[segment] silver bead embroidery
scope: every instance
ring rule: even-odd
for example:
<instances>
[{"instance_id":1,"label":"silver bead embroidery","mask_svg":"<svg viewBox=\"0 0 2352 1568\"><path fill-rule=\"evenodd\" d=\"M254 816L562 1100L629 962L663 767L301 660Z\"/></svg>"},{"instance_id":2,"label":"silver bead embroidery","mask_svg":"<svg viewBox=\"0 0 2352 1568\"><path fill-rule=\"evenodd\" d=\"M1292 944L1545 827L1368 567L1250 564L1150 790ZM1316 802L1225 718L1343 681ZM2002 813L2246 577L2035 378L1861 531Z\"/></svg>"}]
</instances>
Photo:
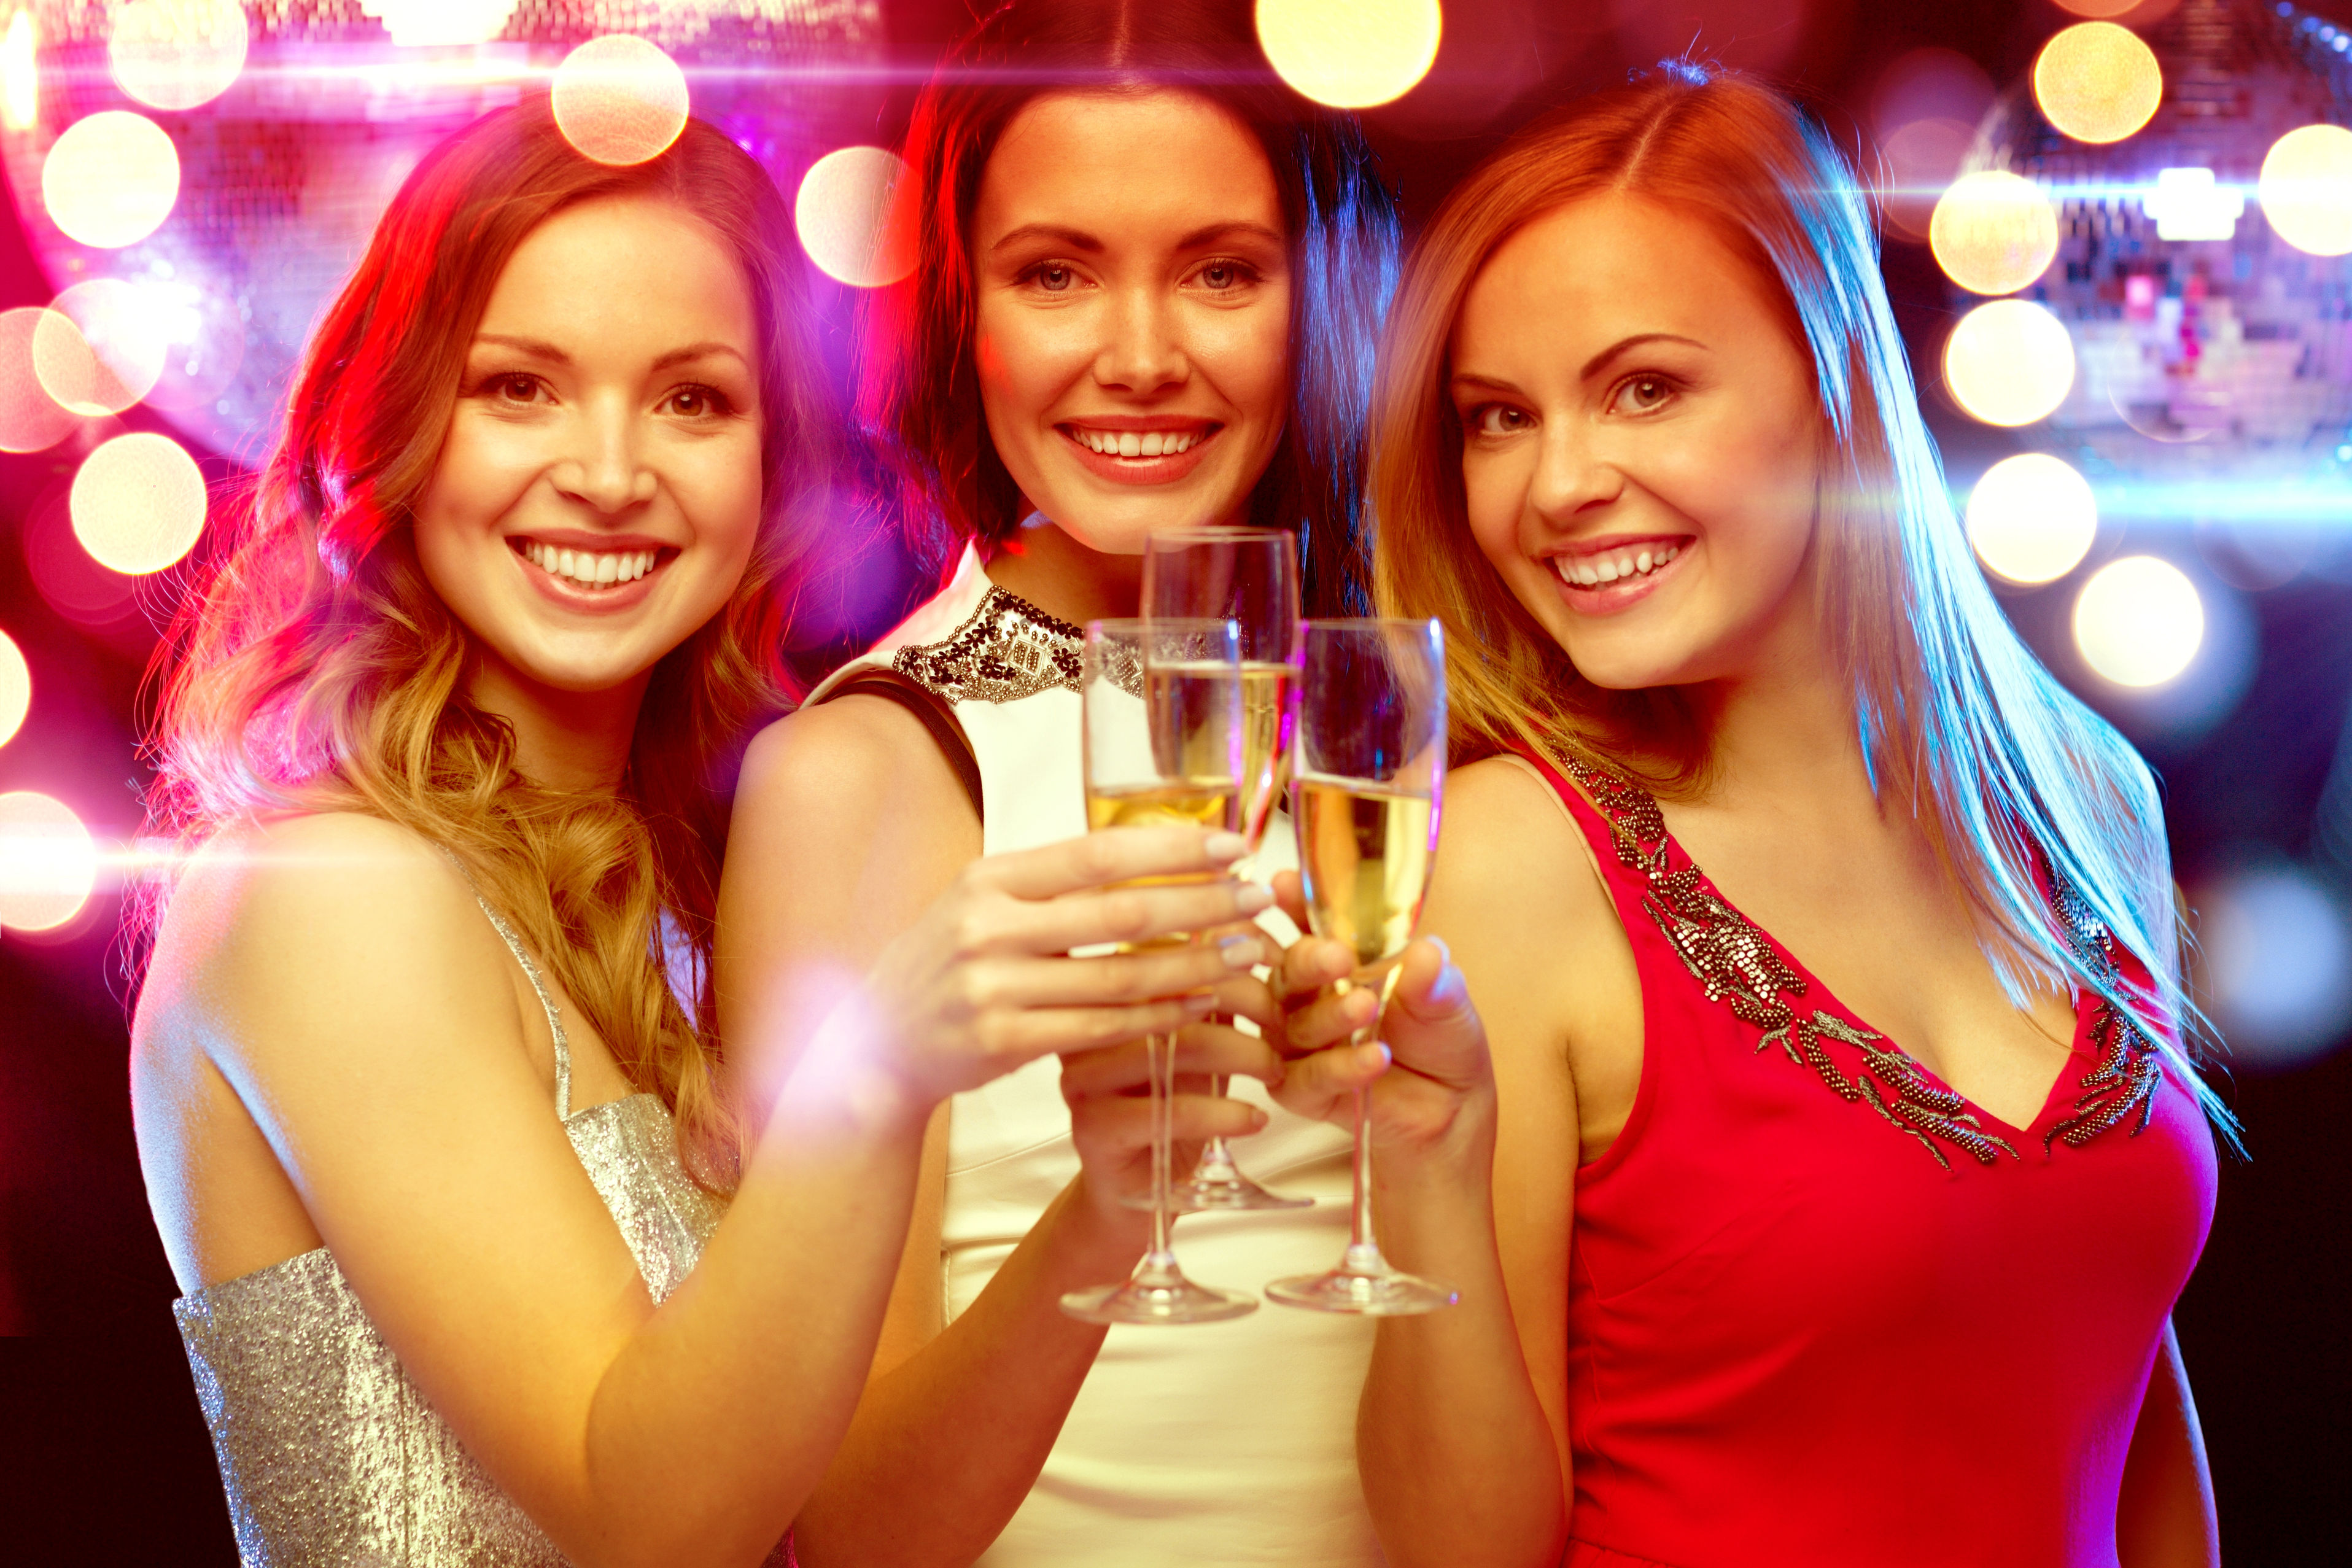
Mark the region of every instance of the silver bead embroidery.
<instances>
[{"instance_id":1,"label":"silver bead embroidery","mask_svg":"<svg viewBox=\"0 0 2352 1568\"><path fill-rule=\"evenodd\" d=\"M1843 1100L1866 1104L1892 1126L1918 1142L1948 1173L1952 1165L1937 1142L1950 1144L1986 1166L2018 1152L2008 1141L1985 1129L1959 1094L1934 1081L1921 1065L1877 1034L1818 1007L1801 1013L1786 998L1805 996L1808 987L1755 924L1706 887L1696 864L1671 867L1671 840L1657 800L1628 781L1571 758L1566 771L1587 791L1608 822L1619 863L1641 874L1647 884L1642 903L1710 1001L1725 1003L1738 1019L1763 1031L1757 1051L1777 1044L1792 1063L1807 1068ZM1854 1048L1861 1068L1849 1076L1823 1047L1824 1040Z\"/></svg>"},{"instance_id":2,"label":"silver bead embroidery","mask_svg":"<svg viewBox=\"0 0 2352 1568\"><path fill-rule=\"evenodd\" d=\"M2109 997L2102 995L2089 1033L2098 1054L2095 1066L2078 1081L2074 1114L2056 1122L2044 1138L2045 1153L2057 1140L2078 1148L2138 1112L2128 1136L2136 1137L2150 1124L2162 1068L2155 1047L2137 1020ZM2077 957L2111 990L2120 986L2111 931L2054 865L2046 868L2060 927Z\"/></svg>"},{"instance_id":3,"label":"silver bead embroidery","mask_svg":"<svg viewBox=\"0 0 2352 1568\"><path fill-rule=\"evenodd\" d=\"M946 638L937 643L902 648L892 658L892 668L950 703L973 700L999 703L1015 701L1055 687L1080 689L1082 634L1079 628L1043 611L1001 587L992 586L968 619Z\"/></svg>"}]
</instances>

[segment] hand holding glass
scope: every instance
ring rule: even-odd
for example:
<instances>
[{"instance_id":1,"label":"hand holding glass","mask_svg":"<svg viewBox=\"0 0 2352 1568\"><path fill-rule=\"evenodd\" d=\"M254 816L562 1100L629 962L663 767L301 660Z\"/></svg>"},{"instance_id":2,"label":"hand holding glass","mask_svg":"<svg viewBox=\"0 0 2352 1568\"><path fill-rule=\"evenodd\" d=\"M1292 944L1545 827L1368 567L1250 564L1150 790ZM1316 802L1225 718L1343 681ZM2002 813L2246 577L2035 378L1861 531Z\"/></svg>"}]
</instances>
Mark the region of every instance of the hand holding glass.
<instances>
[{"instance_id":1,"label":"hand holding glass","mask_svg":"<svg viewBox=\"0 0 2352 1568\"><path fill-rule=\"evenodd\" d=\"M1359 970L1341 988L1378 982L1383 1010L1395 985L1398 959L1413 936L1433 858L1445 766L1447 731L1443 633L1435 621L1339 620L1304 623L1293 794L1302 882L1314 934L1349 944ZM1352 1238L1338 1268L1325 1274L1276 1280L1265 1291L1276 1302L1326 1311L1374 1315L1416 1314L1452 1305L1459 1298L1452 1286L1396 1271L1381 1256L1374 1237L1365 1090L1355 1095L1355 1182ZM1355 1042L1374 1038L1378 1014Z\"/></svg>"}]
</instances>

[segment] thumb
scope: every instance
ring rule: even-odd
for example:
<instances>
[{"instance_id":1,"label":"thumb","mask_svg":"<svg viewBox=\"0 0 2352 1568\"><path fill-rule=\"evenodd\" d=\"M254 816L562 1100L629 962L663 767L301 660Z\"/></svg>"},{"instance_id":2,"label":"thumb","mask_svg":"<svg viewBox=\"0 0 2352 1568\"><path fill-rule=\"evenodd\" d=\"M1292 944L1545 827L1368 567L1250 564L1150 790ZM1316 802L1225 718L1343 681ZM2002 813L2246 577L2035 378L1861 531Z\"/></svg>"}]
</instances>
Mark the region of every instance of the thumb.
<instances>
[{"instance_id":1,"label":"thumb","mask_svg":"<svg viewBox=\"0 0 2352 1568\"><path fill-rule=\"evenodd\" d=\"M1413 942L1402 958L1399 979L1390 1003L1407 1017L1421 1025L1440 1025L1473 1012L1465 978L1452 962L1449 947L1437 936L1424 936Z\"/></svg>"}]
</instances>

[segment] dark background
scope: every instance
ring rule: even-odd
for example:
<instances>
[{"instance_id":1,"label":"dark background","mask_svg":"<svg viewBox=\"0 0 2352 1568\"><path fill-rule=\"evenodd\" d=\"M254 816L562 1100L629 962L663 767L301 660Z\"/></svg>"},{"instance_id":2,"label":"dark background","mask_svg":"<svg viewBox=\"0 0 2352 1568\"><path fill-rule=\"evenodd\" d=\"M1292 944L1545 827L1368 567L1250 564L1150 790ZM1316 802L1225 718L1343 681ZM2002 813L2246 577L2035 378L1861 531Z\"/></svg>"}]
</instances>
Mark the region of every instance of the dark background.
<instances>
[{"instance_id":1,"label":"dark background","mask_svg":"<svg viewBox=\"0 0 2352 1568\"><path fill-rule=\"evenodd\" d=\"M109 952L119 909L102 900L62 932L0 938L0 1485L19 1494L0 1518L0 1559L20 1563L233 1563L218 1479L168 1310L175 1290L148 1215L134 1155L125 1081L126 1033ZM2242 1069L2223 1087L2245 1125L2251 1161L2224 1163L2215 1230L2175 1320L2202 1411L2229 1561L2242 1564L2345 1562L2352 1457L2352 1188L2343 1146L2352 1131L2352 1051L2274 1077ZM2042 0L1454 0L1436 72L1415 94L1367 118L1412 224L1423 219L1452 181L1527 113L1688 45L1738 65L1760 65L1806 100L1846 147L1868 153L1867 100L1881 69L1909 48L1941 45L1969 56L2001 87L2019 79L2049 34L2074 18ZM2307 854L2315 807L2352 693L2352 587L2301 581L2251 598L2260 659L2248 698L2196 742L2146 745L2166 784L2174 851L2183 879L2250 853ZM140 617L96 633L57 617L27 579L23 546L50 515L83 448L71 443L47 454L0 457L0 621L39 655L42 684L27 729L0 754L0 789L38 788L76 803L97 829L127 837L137 824L134 714L154 634ZM1890 240L1885 272L1916 363L1927 365L1953 310L1925 247ZM962 0L883 0L894 59L921 68L970 17ZM1928 408L1954 469L1967 474L2008 448L2009 437L1961 421L1932 390ZM45 303L50 295L11 216L0 234L0 307ZM902 85L848 139L895 142L913 91ZM2055 620L2048 605L2029 598L2012 605L2037 644ZM1924 1388L1965 1388L1967 1368L1923 1369Z\"/></svg>"}]
</instances>

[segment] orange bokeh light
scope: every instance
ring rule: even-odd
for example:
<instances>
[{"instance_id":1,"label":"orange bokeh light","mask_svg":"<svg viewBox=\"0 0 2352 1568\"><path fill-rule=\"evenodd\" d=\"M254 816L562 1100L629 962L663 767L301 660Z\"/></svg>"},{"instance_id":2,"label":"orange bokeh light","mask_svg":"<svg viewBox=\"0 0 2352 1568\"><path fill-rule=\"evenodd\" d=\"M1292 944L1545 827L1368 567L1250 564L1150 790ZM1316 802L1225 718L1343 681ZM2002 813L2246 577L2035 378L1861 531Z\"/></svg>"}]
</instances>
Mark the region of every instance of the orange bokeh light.
<instances>
[{"instance_id":1,"label":"orange bokeh light","mask_svg":"<svg viewBox=\"0 0 2352 1568\"><path fill-rule=\"evenodd\" d=\"M99 416L121 412L142 400L160 381L168 347L166 331L154 300L136 285L103 277L78 284L59 294L36 321L32 337L32 364L41 387L60 405L79 416Z\"/></svg>"},{"instance_id":2,"label":"orange bokeh light","mask_svg":"<svg viewBox=\"0 0 2352 1568\"><path fill-rule=\"evenodd\" d=\"M2038 56L2032 73L2033 95L2052 126L2074 140L2099 145L2122 141L2139 130L2155 113L2163 95L2162 70L2152 50L2129 29L2108 21L2090 21L2069 26L2052 38Z\"/></svg>"},{"instance_id":3,"label":"orange bokeh light","mask_svg":"<svg viewBox=\"0 0 2352 1568\"><path fill-rule=\"evenodd\" d=\"M1276 72L1294 90L1317 102L1346 110L1372 107L1398 100L1420 82L1434 62L1444 30L1439 0L1255 0L1255 25L1262 49Z\"/></svg>"},{"instance_id":4,"label":"orange bokeh light","mask_svg":"<svg viewBox=\"0 0 2352 1568\"><path fill-rule=\"evenodd\" d=\"M152 120L127 110L107 110L87 116L68 127L51 146L41 167L42 200L50 218L68 237L95 248L120 248L144 239L163 223L175 205L182 175L178 157L170 137Z\"/></svg>"},{"instance_id":5,"label":"orange bokeh light","mask_svg":"<svg viewBox=\"0 0 2352 1568\"><path fill-rule=\"evenodd\" d=\"M1972 292L1987 295L2011 294L2039 279L2055 257L2059 238L2056 209L2038 185L2017 174L1988 170L1968 174L1954 183L1937 202L1929 222L1930 247L1940 267L1955 282Z\"/></svg>"},{"instance_id":6,"label":"orange bokeh light","mask_svg":"<svg viewBox=\"0 0 2352 1568\"><path fill-rule=\"evenodd\" d=\"M71 431L80 416L59 405L43 387L35 361L35 339L39 321L50 313L37 307L24 307L0 312L0 451L29 452L47 449Z\"/></svg>"},{"instance_id":7,"label":"orange bokeh light","mask_svg":"<svg viewBox=\"0 0 2352 1568\"><path fill-rule=\"evenodd\" d=\"M656 45L632 35L606 35L580 45L568 55L555 73L551 92L552 112L562 133L583 156L609 165L628 165L645 163L664 152L681 132L689 111L689 91L683 70Z\"/></svg>"},{"instance_id":8,"label":"orange bokeh light","mask_svg":"<svg viewBox=\"0 0 2352 1568\"><path fill-rule=\"evenodd\" d=\"M77 472L69 492L70 519L75 535L92 558L114 572L136 576L158 572L180 561L195 544L205 526L207 497L202 471L187 452L170 437L152 432L136 432L114 437L91 452Z\"/></svg>"},{"instance_id":9,"label":"orange bokeh light","mask_svg":"<svg viewBox=\"0 0 2352 1568\"><path fill-rule=\"evenodd\" d=\"M0 745L5 745L20 728L29 710L32 692L29 666L15 641L4 632L0 632Z\"/></svg>"},{"instance_id":10,"label":"orange bokeh light","mask_svg":"<svg viewBox=\"0 0 2352 1568\"><path fill-rule=\"evenodd\" d=\"M1942 358L1946 385L1966 412L1983 423L2007 426L2028 425L2048 416L2063 403L2075 378L2075 356L2068 329L2047 308L2027 300L1994 300L1973 309L1954 326Z\"/></svg>"},{"instance_id":11,"label":"orange bokeh light","mask_svg":"<svg viewBox=\"0 0 2352 1568\"><path fill-rule=\"evenodd\" d=\"M68 805L46 795L21 790L0 795L0 927L28 931L49 930L68 923L82 910L97 882L98 851L87 829Z\"/></svg>"}]
</instances>

